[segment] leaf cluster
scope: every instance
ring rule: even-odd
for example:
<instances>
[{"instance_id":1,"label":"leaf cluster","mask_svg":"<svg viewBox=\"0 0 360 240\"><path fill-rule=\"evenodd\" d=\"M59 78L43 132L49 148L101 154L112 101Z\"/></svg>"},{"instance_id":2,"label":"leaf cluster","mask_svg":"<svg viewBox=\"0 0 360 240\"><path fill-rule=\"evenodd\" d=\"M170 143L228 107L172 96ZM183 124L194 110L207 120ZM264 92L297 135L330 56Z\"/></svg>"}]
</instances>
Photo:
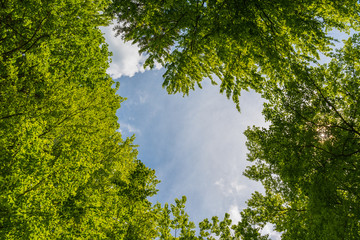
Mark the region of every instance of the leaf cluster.
<instances>
[{"instance_id":1,"label":"leaf cluster","mask_svg":"<svg viewBox=\"0 0 360 240\"><path fill-rule=\"evenodd\" d=\"M98 27L109 23L110 17L102 13L110 1L83 1L79 0L59 1L2 1L0 11L0 152L0 239L150 239L156 235L154 224L155 214L147 197L156 193L154 171L148 168L137 159L137 152L133 142L134 138L122 139L115 113L124 99L116 94L118 87L106 73L109 63L109 53L103 36Z\"/></svg>"},{"instance_id":2,"label":"leaf cluster","mask_svg":"<svg viewBox=\"0 0 360 240\"><path fill-rule=\"evenodd\" d=\"M248 203L254 218L259 223L269 222L275 224L276 230L283 233L282 239L358 239L360 235L359 215L360 211L359 204L359 144L360 135L359 114L360 100L357 94L360 86L358 58L359 48L359 35L355 35L345 42L344 48L333 55L333 60L328 64L316 66L302 66L291 76L287 76L286 80L282 86L267 94L269 102L265 104L264 115L271 123L268 129L250 128L246 131L250 153L248 159L256 163L245 171L245 175L254 180L261 181L266 190L265 195L256 192Z\"/></svg>"},{"instance_id":3,"label":"leaf cluster","mask_svg":"<svg viewBox=\"0 0 360 240\"><path fill-rule=\"evenodd\" d=\"M263 86L264 81L279 82L274 75L289 70L294 62L310 61L319 57L319 52L325 53L329 51L332 38L326 35L327 31L334 28L347 31L352 27L358 26L359 16L359 2L354 0L330 1L313 1L261 0L244 1L232 0L228 1L218 0L165 0L161 1L153 0L114 0L108 9L109 13L115 15L118 22L114 30L125 40L139 45L141 53L147 54L146 66L153 67L156 62L160 63L166 68L163 85L169 93L181 92L186 94L197 85L201 88L201 83L204 78L209 78L214 85L220 83L220 91L233 99L239 110L239 98L241 91L251 88L259 92L266 91Z\"/></svg>"}]
</instances>

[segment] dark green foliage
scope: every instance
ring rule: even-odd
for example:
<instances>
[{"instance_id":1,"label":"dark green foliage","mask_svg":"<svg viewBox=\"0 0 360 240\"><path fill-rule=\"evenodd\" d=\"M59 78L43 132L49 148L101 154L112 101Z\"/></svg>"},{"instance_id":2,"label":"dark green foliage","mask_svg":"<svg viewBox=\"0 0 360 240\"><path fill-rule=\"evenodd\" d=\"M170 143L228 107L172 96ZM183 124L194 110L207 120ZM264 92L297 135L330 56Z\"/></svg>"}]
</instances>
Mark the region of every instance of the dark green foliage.
<instances>
[{"instance_id":1,"label":"dark green foliage","mask_svg":"<svg viewBox=\"0 0 360 240\"><path fill-rule=\"evenodd\" d=\"M275 84L279 81L275 75L291 69L292 64L317 58L319 53L328 51L331 38L326 35L326 31L335 28L342 30L348 30L350 26L357 27L358 19L359 5L356 0L326 1L302 0L291 1L285 0L254 0L250 1L228 0L142 0L138 1L128 0L115 0L107 11L117 16L118 24L115 29L124 39L138 44L141 52L148 54L146 65L153 68L155 62L161 63L166 69L163 86L171 93L181 92L186 94L197 85L201 86L201 81L205 78L210 78L215 85L214 75L220 80L220 90L233 99L239 109L239 98L241 90L251 88L260 92L267 91L263 85L266 77Z\"/></svg>"},{"instance_id":2,"label":"dark green foliage","mask_svg":"<svg viewBox=\"0 0 360 240\"><path fill-rule=\"evenodd\" d=\"M347 41L343 50L333 55L333 60L328 64L320 66L298 68L294 75L286 76L285 85L267 94L269 101L265 106L264 115L271 123L269 129L263 129L255 128L247 130L248 146L250 151L249 160L257 163L246 171L246 176L262 182L266 190L266 195L255 193L248 204L252 211L254 221L261 223L271 222L276 225L277 231L283 231L283 239L358 239L360 235L360 209L359 205L360 168L359 164L360 142L360 134L359 115L360 99L358 95L360 84L358 71L359 67L357 57L360 51L359 46L359 36L355 35Z\"/></svg>"}]
</instances>

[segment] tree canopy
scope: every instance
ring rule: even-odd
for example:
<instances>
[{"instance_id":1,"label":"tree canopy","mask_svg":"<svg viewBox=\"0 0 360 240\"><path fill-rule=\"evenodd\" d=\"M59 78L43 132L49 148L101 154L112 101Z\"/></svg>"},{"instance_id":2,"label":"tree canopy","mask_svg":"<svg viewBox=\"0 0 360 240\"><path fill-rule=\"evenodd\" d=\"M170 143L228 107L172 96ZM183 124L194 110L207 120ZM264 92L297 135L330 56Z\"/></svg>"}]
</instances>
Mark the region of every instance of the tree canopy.
<instances>
[{"instance_id":1,"label":"tree canopy","mask_svg":"<svg viewBox=\"0 0 360 240\"><path fill-rule=\"evenodd\" d=\"M107 1L2 1L0 11L0 137L0 193L0 239L122 239L131 236L135 239L150 239L156 236L151 203L145 198L156 193L154 171L144 166L137 158L137 152L132 143L133 138L123 140L118 130L117 118L115 114L123 99L116 94L117 86L113 89L114 81L105 73L109 63L109 53L103 35L97 27L108 24L110 17L100 13L110 3Z\"/></svg>"},{"instance_id":2,"label":"tree canopy","mask_svg":"<svg viewBox=\"0 0 360 240\"><path fill-rule=\"evenodd\" d=\"M117 17L118 23L114 29L123 39L138 44L141 52L148 55L146 65L152 67L156 61L166 68L163 85L171 93L182 92L186 94L205 78L209 78L214 85L220 82L220 91L233 98L238 107L241 90L254 89L267 100L263 114L270 125L269 129L249 128L245 133L248 138L249 160L256 163L246 170L245 175L254 180L261 181L265 188L265 194L255 192L248 202L248 208L242 211L242 223L251 225L252 239L262 238L257 232L268 223L274 224L276 231L282 232L282 239L358 239L360 234L359 217L359 168L358 164L359 156L358 94L359 86L358 68L359 38L356 34L346 42L345 47L337 53L332 52L332 39L327 33L332 29L348 32L350 28L357 31L359 27L359 1L214 1L198 0L140 1L125 0L113 2L108 11ZM225 234L225 239L235 238L246 229L246 224L236 229L236 225L226 224L233 232L224 229L218 233L207 220L200 224L204 229L211 229L214 233ZM322 65L317 63L320 53L332 58L331 63ZM211 237L202 231L203 236Z\"/></svg>"},{"instance_id":3,"label":"tree canopy","mask_svg":"<svg viewBox=\"0 0 360 240\"><path fill-rule=\"evenodd\" d=\"M268 222L275 224L276 230L283 233L282 239L356 239L360 238L359 177L359 142L360 138L359 111L360 103L358 93L360 85L358 57L360 50L360 35L355 35L346 42L342 50L333 55L332 61L328 64L298 69L297 75L287 78L284 86L277 89L268 97L269 101L265 106L264 115L271 123L268 129L253 128L246 131L250 153L248 158L256 164L247 169L246 176L262 182L266 190L265 195L256 192L248 203L253 221L262 224Z\"/></svg>"},{"instance_id":4,"label":"tree canopy","mask_svg":"<svg viewBox=\"0 0 360 240\"><path fill-rule=\"evenodd\" d=\"M359 13L359 3L355 0L334 1L330 0L293 1L281 0L254 0L250 1L226 0L166 0L162 1L154 0L114 0L108 11L116 16L118 23L115 28L118 34L122 36L124 40L131 41L139 45L140 51L148 55L145 65L153 67L155 62L161 63L166 69L163 86L171 93L181 92L186 94L197 85L201 86L201 81L205 78L210 78L214 85L217 81L214 76L220 80L220 91L232 98L239 108L239 97L241 90L251 88L259 92L266 91L263 84L265 79L277 83L277 75L289 70L293 64L318 58L320 53L327 53L332 39L326 33L333 28L347 32L350 27L358 28Z\"/></svg>"},{"instance_id":5,"label":"tree canopy","mask_svg":"<svg viewBox=\"0 0 360 240\"><path fill-rule=\"evenodd\" d=\"M263 1L181 0L100 0L96 1L76 0L46 0L26 1L8 0L0 3L0 239L262 239L269 239L261 234L261 228L271 223L284 239L360 239L360 169L359 162L360 118L359 75L360 35L355 34L345 42L344 48L336 52L330 50L332 38L327 35L328 30L337 29L347 31L351 28L358 30L359 4L353 0L332 1L328 0ZM119 21L115 29L124 39L138 43L142 52L148 54L146 65L152 67L157 61L165 66L164 84L170 93L180 92L187 93L208 76L215 85L215 75L220 81L220 91L232 97L237 105L241 89L251 88L261 93L266 100L263 113L270 126L266 128L252 127L246 131L249 161L254 162L243 174L263 184L266 193L255 192L241 213L241 221L233 224L228 213L221 221L218 217L204 220L196 227L185 210L186 196L176 200L174 204L153 204L147 198L157 193L155 172L138 160L134 137L123 139L118 129L116 111L124 99L115 93L119 87L106 72L111 55L99 27L108 25L115 15ZM315 60L321 52L333 59L327 64L318 64Z\"/></svg>"}]
</instances>

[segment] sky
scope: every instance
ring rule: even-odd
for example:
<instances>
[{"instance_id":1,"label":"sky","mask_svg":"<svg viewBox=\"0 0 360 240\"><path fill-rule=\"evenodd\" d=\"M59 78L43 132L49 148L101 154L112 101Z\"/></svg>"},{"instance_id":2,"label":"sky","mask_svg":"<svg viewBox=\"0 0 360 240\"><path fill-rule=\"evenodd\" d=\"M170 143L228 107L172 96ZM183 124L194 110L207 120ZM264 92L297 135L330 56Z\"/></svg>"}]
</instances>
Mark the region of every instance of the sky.
<instances>
[{"instance_id":1,"label":"sky","mask_svg":"<svg viewBox=\"0 0 360 240\"><path fill-rule=\"evenodd\" d=\"M246 161L247 150L245 145L246 139L243 133L249 126L267 126L261 113L263 101L259 95L254 92L243 92L240 100L241 114L237 111L234 103L219 92L219 87L211 85L210 81L204 80L202 89L197 89L185 97L181 94L169 95L162 87L164 69L145 70L142 66L146 57L138 55L138 47L129 43L123 43L120 37L115 38L110 26L101 30L105 33L106 41L109 45L109 50L113 52L112 61L108 72L116 81L120 82L119 95L128 99L121 106L117 113L123 137L136 136L135 142L138 146L138 158L147 166L155 170L157 178L162 182L157 186L159 190L158 194L150 199L154 203L173 203L175 198L187 197L186 210L190 217L196 224L206 218L218 216L221 220L226 212L230 213L232 219L236 222L240 220L239 212L246 207L246 202L254 191L263 191L261 184L250 180L241 174L250 163ZM280 239L279 234L272 231L270 226L266 226L264 233L269 233L272 239Z\"/></svg>"}]
</instances>

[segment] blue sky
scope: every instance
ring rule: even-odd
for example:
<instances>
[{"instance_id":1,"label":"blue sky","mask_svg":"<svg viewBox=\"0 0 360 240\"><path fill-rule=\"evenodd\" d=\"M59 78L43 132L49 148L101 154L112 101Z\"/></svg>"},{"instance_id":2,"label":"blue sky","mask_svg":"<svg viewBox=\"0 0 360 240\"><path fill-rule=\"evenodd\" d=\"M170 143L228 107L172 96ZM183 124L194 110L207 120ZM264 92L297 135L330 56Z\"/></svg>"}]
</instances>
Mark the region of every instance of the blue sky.
<instances>
[{"instance_id":1,"label":"blue sky","mask_svg":"<svg viewBox=\"0 0 360 240\"><path fill-rule=\"evenodd\" d=\"M197 223L205 218L210 218L216 215L223 218L225 212L229 212L235 221L239 220L239 212L246 206L245 201L250 198L252 191L262 191L261 185L244 177L242 173L247 165L246 156L247 150L245 144L246 139L243 133L248 126L267 126L261 114L263 101L258 94L251 92L243 92L240 100L241 104L241 114L237 111L233 102L220 93L218 86L212 86L209 81L204 81L202 88L192 92L183 98L182 94L170 95L162 87L162 76L164 69L149 70L145 71L142 67L145 57L139 56L137 47L128 43L123 43L120 37L114 38L110 28L103 29L110 51L113 52L112 63L108 72L115 80L120 82L119 95L127 98L117 113L120 125L120 130L124 137L135 135L139 153L139 159L149 167L155 169L157 177L162 182L158 185L159 193L150 200L154 202L167 203L173 203L174 199L185 195L187 199L186 209L192 221ZM278 235L273 233L268 226L264 233L271 233L273 239L279 239Z\"/></svg>"}]
</instances>

